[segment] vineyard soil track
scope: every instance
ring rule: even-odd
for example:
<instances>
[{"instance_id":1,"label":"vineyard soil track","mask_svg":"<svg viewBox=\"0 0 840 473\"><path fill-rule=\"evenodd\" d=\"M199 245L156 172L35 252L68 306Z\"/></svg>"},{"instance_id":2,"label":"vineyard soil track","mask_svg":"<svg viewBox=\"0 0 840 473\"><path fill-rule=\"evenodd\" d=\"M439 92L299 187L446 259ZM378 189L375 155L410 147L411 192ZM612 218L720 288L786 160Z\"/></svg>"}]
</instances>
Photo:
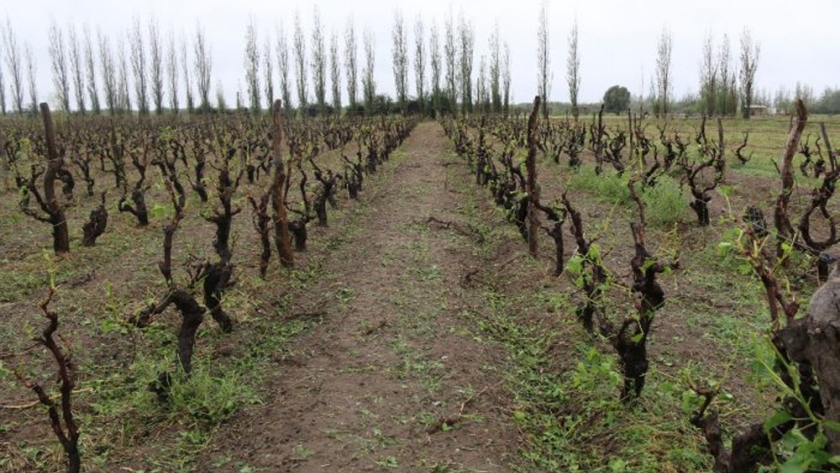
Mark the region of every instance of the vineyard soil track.
<instances>
[{"instance_id":1,"label":"vineyard soil track","mask_svg":"<svg viewBox=\"0 0 840 473\"><path fill-rule=\"evenodd\" d=\"M392 175L379 193L368 197L359 212L358 228L340 250L329 256L320 296L324 302L324 322L298 340L289 358L279 361L278 374L266 389L270 397L261 405L248 410L227 425L216 448L199 462L203 471L231 455L261 471L438 471L506 471L516 448L516 436L504 422L501 351L478 340L458 314L471 294L458 283L478 260L471 248L470 237L429 221L429 217L448 222L458 220L459 196L448 190L444 157L449 154L440 126L428 121L415 130L389 165ZM450 426L440 424L446 418L457 420Z\"/></svg>"},{"instance_id":2,"label":"vineyard soil track","mask_svg":"<svg viewBox=\"0 0 840 473\"><path fill-rule=\"evenodd\" d=\"M676 246L684 256L679 270L662 278L668 301L654 323L649 388L633 410L616 404L615 363L608 343L588 338L574 316L575 288L571 277L551 277L554 250L548 237L540 232L540 258L530 259L521 238L453 150L438 123L424 121L377 172L368 176L359 201L341 198L327 228L311 225L310 251L296 254L297 270L286 272L273 259L265 282L257 277L257 244L248 209L235 219L235 260L242 277L225 301L237 323L232 334L222 334L211 320L201 328L196 359L215 374L234 366L257 367L242 391L259 395L238 397L229 416L205 425L200 411L189 414L154 403L132 364L136 355L150 366L170 366L163 357L174 351L164 343L176 329L175 313L163 314L151 329L122 335L115 321L138 310L159 292L160 216L147 228L137 228L131 216L116 213L97 249L75 248L70 256L55 260L61 332L70 341L81 372L75 407L83 419L84 460L89 471L202 471L237 472L314 471L538 471L566 471L567 465L580 465L581 471L609 471L607 461L629 461L633 471L709 471L709 460L699 435L680 408L681 397L694 379L719 379L735 403L728 407L727 430L732 433L760 416L775 397L755 388L750 361L756 355L752 334L761 333L767 319L760 288L732 255L721 254L720 242L728 240L729 210L739 215L747 204L757 204L771 215L777 183L763 171L772 164L751 161L747 166L734 165L726 180L733 190L730 199L712 195L713 226L698 228L689 214L676 226L648 228L654 254L663 257ZM41 321L34 307L47 283L44 253L50 238L42 225L17 213L15 198L0 203L0 242L8 268L0 330L28 372L50 380L52 363L28 351L24 326L39 327ZM584 187L572 187L567 166L543 157L538 164L543 203L553 203L566 190L584 215L586 230L602 244L606 264L625 277L632 252L626 222L635 219L632 209ZM61 452L40 409L26 408L0 411L12 421L0 424L0 471L60 471ZM187 254L211 254L212 228L193 211L176 236L176 260L183 261ZM32 394L10 375L0 383L0 402L10 405L30 405ZM817 284L815 271L806 270L790 281L804 302ZM803 206L813 180L800 178L793 205ZM72 228L80 229L89 199L70 216ZM621 296L609 307L615 317L629 300ZM243 189L243 196L265 189L260 183ZM337 155L324 156L322 167L339 163ZM567 238L564 257L571 258L575 248ZM6 451L10 456L14 470L2 469ZM154 202L166 201L165 191L155 189ZM580 383L591 379L597 393Z\"/></svg>"}]
</instances>

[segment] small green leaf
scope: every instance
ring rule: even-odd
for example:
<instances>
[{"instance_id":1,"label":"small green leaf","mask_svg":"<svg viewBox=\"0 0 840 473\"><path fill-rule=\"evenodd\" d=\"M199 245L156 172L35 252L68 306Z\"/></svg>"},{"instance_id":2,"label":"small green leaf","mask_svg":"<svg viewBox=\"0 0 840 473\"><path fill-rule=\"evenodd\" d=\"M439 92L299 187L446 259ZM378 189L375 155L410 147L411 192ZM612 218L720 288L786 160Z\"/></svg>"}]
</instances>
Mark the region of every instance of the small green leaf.
<instances>
[{"instance_id":1,"label":"small green leaf","mask_svg":"<svg viewBox=\"0 0 840 473\"><path fill-rule=\"evenodd\" d=\"M788 459L784 464L780 466L779 473L803 473L808 470L811 463L810 459L804 456L796 455Z\"/></svg>"},{"instance_id":2,"label":"small green leaf","mask_svg":"<svg viewBox=\"0 0 840 473\"><path fill-rule=\"evenodd\" d=\"M810 442L803 434L798 428L794 428L794 429L786 433L782 438L782 442L785 447L790 450L795 450L799 448L802 444Z\"/></svg>"},{"instance_id":3,"label":"small green leaf","mask_svg":"<svg viewBox=\"0 0 840 473\"><path fill-rule=\"evenodd\" d=\"M165 216L166 210L166 206L163 205L159 203L155 203L150 213L155 218L161 218Z\"/></svg>"},{"instance_id":4,"label":"small green leaf","mask_svg":"<svg viewBox=\"0 0 840 473\"><path fill-rule=\"evenodd\" d=\"M778 411L769 418L764 423L763 429L765 433L769 433L771 430L780 425L793 419L792 417L788 412L784 411Z\"/></svg>"},{"instance_id":5,"label":"small green leaf","mask_svg":"<svg viewBox=\"0 0 840 473\"><path fill-rule=\"evenodd\" d=\"M622 459L614 459L609 462L609 467L611 472L617 473L626 471L627 466L627 462Z\"/></svg>"}]
</instances>

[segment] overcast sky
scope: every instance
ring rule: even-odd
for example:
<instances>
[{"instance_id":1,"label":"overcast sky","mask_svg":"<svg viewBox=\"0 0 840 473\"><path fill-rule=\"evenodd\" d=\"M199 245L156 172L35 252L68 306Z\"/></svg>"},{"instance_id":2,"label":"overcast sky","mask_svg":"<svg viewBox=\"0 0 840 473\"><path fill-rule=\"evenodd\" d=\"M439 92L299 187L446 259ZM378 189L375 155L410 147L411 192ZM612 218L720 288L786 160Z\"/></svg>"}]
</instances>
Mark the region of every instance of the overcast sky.
<instances>
[{"instance_id":1,"label":"overcast sky","mask_svg":"<svg viewBox=\"0 0 840 473\"><path fill-rule=\"evenodd\" d=\"M656 45L663 28L671 29L673 41L672 64L674 99L698 89L698 71L704 37L711 32L719 45L725 33L729 35L734 65L738 55L740 34L746 25L762 46L757 76L757 88L774 92L782 86L792 91L797 81L811 85L818 96L826 86L840 86L840 2L833 0L801 0L793 3L776 0L711 0L695 1L659 0L548 0L552 77L551 100L568 101L568 89L565 83L567 38L571 26L577 18L582 79L580 101L599 101L608 87L615 84L627 86L633 94L647 93L654 72ZM459 1L437 0L409 1L356 0L286 1L148 0L129 2L82 0L7 0L0 11L9 17L20 41L30 43L37 58L41 99L51 97L53 89L48 59L48 31L51 17L63 26L72 21L80 32L84 22L107 33L114 47L117 38L127 32L134 17L156 17L164 39L171 29L178 36L193 37L199 21L212 47L214 96L217 82L222 82L230 105L237 89L245 90L243 60L245 29L251 14L255 17L261 46L267 34L275 38L277 24L284 23L290 45L295 11L300 13L309 43L314 5L319 7L327 38L333 30L342 35L350 16L355 21L359 47L359 63L363 62L361 33L368 27L376 36L376 80L379 91L393 94L394 82L391 67L391 29L396 8L402 10L409 32L409 51L413 54L413 23L421 15L427 31L434 20L443 32L443 21L451 12L456 19L462 11L475 28L475 71L477 75L480 55L487 52L488 39L495 23L499 23L502 40L510 45L514 101L528 101L535 95L537 84L537 29L540 0L507 0ZM410 70L409 88L414 92L414 73Z\"/></svg>"}]
</instances>

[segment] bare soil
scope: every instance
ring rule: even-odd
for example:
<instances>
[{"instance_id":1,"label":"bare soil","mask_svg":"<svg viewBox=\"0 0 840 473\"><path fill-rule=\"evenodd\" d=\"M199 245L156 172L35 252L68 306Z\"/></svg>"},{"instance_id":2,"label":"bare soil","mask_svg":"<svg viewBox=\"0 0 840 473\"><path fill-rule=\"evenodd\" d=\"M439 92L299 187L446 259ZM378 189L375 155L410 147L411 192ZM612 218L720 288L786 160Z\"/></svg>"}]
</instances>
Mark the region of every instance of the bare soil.
<instances>
[{"instance_id":1,"label":"bare soil","mask_svg":"<svg viewBox=\"0 0 840 473\"><path fill-rule=\"evenodd\" d=\"M324 269L329 279L320 285L324 322L294 343L293 355L278 361L278 376L268 383L265 403L242 413L227 426L215 449L200 462L199 471L208 471L211 466L231 457L263 471L505 471L516 448L516 438L502 411L504 401L501 350L480 341L458 314L471 296L460 284L470 268L479 263L467 233L446 225L458 220L459 197L448 191L445 166L446 141L438 124L420 124L389 164L391 176L373 196L368 195L354 217L356 229L339 251L330 254ZM236 460L218 471L235 471Z\"/></svg>"}]
</instances>

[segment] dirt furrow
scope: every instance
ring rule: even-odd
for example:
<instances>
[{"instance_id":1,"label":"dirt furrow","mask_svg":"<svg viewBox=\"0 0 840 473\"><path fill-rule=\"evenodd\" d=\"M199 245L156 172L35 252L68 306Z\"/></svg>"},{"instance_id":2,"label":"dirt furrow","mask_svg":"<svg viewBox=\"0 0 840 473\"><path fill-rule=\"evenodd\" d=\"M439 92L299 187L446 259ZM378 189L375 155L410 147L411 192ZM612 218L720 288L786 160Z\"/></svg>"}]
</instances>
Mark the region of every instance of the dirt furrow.
<instances>
[{"instance_id":1,"label":"dirt furrow","mask_svg":"<svg viewBox=\"0 0 840 473\"><path fill-rule=\"evenodd\" d=\"M499 408L503 395L501 350L483 342L458 314L468 306L469 292L460 285L478 261L470 228L458 222L459 195L449 191L446 176L446 142L437 123L421 123L389 164L392 174L382 189L361 205L346 242L327 259L323 284L324 322L299 340L293 356L280 361L276 378L269 383L270 396L264 404L242 413L221 435L218 447L201 462L217 471L238 471L245 464L257 471L508 471L509 456L515 452L515 437Z\"/></svg>"}]
</instances>

